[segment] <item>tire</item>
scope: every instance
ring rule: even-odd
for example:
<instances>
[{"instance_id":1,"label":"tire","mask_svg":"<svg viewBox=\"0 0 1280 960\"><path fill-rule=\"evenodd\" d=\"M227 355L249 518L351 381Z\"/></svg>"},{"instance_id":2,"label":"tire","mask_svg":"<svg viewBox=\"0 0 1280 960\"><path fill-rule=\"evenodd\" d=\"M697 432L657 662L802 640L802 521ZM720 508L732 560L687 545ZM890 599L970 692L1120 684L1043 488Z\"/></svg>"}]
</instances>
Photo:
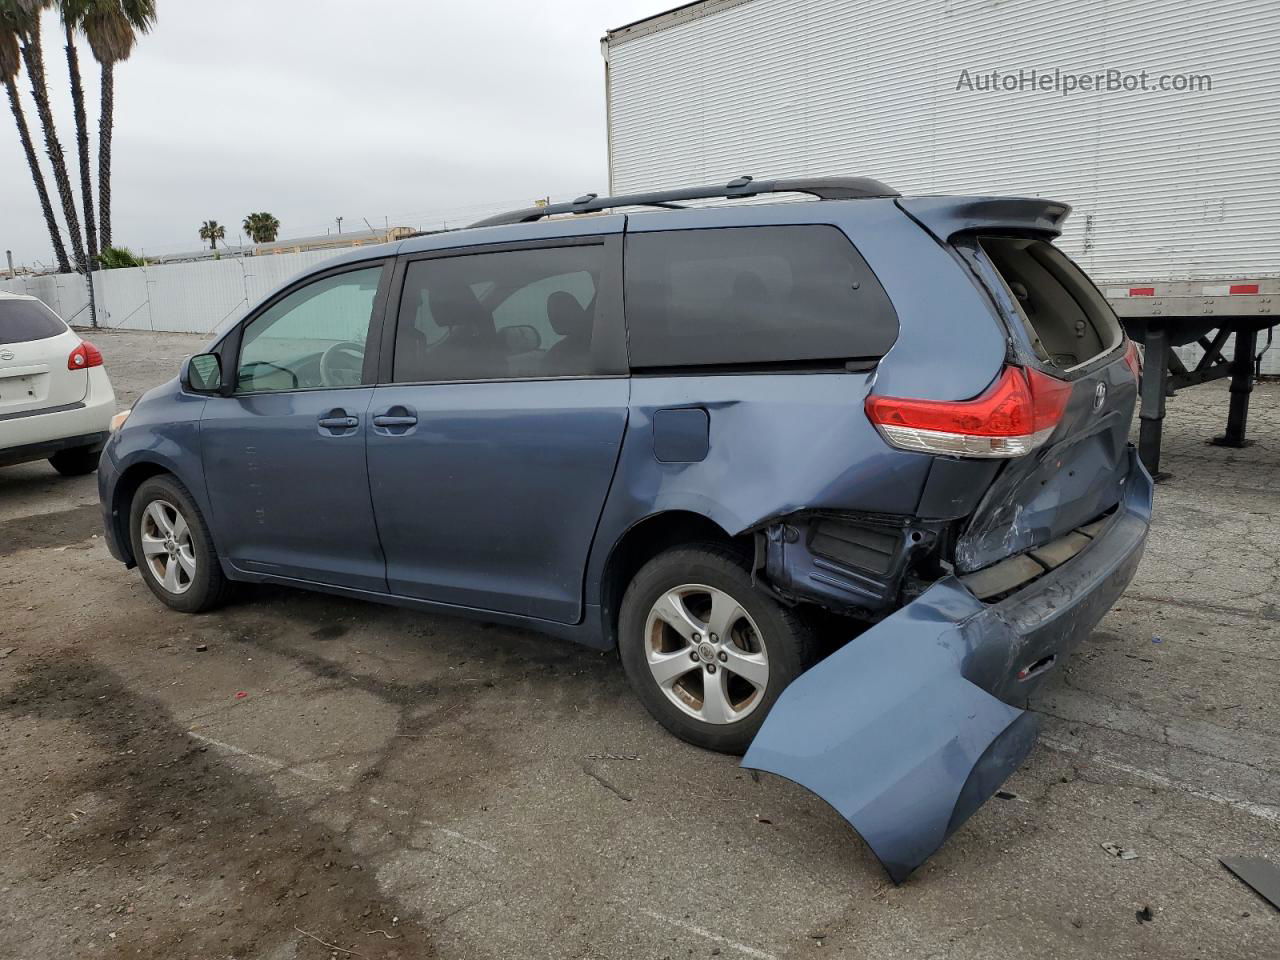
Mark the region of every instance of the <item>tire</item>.
<instances>
[{"instance_id":1,"label":"tire","mask_svg":"<svg viewBox=\"0 0 1280 960\"><path fill-rule=\"evenodd\" d=\"M60 474L64 476L81 476L94 472L98 466L101 448L93 446L71 448L59 451L49 458L50 465Z\"/></svg>"},{"instance_id":2,"label":"tire","mask_svg":"<svg viewBox=\"0 0 1280 960\"><path fill-rule=\"evenodd\" d=\"M782 691L814 660L814 635L798 614L754 588L746 562L737 554L717 544L698 544L666 551L649 561L636 575L623 596L619 618L619 652L626 675L638 698L658 722L680 739L703 748L735 755L744 753ZM729 623L726 638L710 630L718 624ZM707 680L717 684L708 700ZM677 630L672 622L683 624L684 630Z\"/></svg>"},{"instance_id":3,"label":"tire","mask_svg":"<svg viewBox=\"0 0 1280 960\"><path fill-rule=\"evenodd\" d=\"M162 475L145 480L135 493L130 509L130 537L134 556L144 582L163 603L179 612L196 613L212 609L222 602L228 588L205 520L185 487L174 476ZM166 576L172 570L172 578Z\"/></svg>"}]
</instances>

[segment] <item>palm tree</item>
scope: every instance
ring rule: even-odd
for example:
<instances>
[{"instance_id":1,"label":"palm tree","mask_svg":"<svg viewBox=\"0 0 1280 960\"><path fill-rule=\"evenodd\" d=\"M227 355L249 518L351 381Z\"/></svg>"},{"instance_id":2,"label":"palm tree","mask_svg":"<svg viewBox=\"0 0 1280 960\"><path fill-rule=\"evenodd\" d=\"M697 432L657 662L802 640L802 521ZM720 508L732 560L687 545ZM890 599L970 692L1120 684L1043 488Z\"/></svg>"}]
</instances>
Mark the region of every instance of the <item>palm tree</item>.
<instances>
[{"instance_id":1,"label":"palm tree","mask_svg":"<svg viewBox=\"0 0 1280 960\"><path fill-rule=\"evenodd\" d=\"M78 53L75 43L75 31L80 28L94 0L58 0L65 37L65 50L68 68L73 107L81 184L81 193L85 224L88 256L91 262L97 262L98 248L97 223L93 200L91 164L84 93L80 70Z\"/></svg>"},{"instance_id":2,"label":"palm tree","mask_svg":"<svg viewBox=\"0 0 1280 960\"><path fill-rule=\"evenodd\" d=\"M71 271L61 234L19 97L17 79L21 64L20 43L15 21L11 16L12 2L4 2L0 7L0 78L4 84L19 133L19 137L41 205L60 273Z\"/></svg>"},{"instance_id":3,"label":"palm tree","mask_svg":"<svg viewBox=\"0 0 1280 960\"><path fill-rule=\"evenodd\" d=\"M275 241L280 227L280 221L268 212L260 212L247 215L243 222L243 228L254 243L267 243Z\"/></svg>"},{"instance_id":4,"label":"palm tree","mask_svg":"<svg viewBox=\"0 0 1280 960\"><path fill-rule=\"evenodd\" d=\"M71 242L73 256L77 270L84 272L88 269L77 209L61 143L57 133L46 83L40 29L40 19L43 8L49 5L52 0L3 0L0 6L6 20L13 25L19 41L22 60L25 66L43 131L46 148Z\"/></svg>"},{"instance_id":5,"label":"palm tree","mask_svg":"<svg viewBox=\"0 0 1280 960\"><path fill-rule=\"evenodd\" d=\"M201 226L199 230L199 235L202 240L207 240L210 244L210 249L216 250L217 241L225 238L225 228L215 220L206 220Z\"/></svg>"},{"instance_id":6,"label":"palm tree","mask_svg":"<svg viewBox=\"0 0 1280 960\"><path fill-rule=\"evenodd\" d=\"M101 66L100 118L99 125L99 230L102 247L110 246L112 234L110 185L114 94L114 66L129 57L137 41L138 33L148 33L156 18L156 0L84 0L86 7L81 23L95 58Z\"/></svg>"}]
</instances>

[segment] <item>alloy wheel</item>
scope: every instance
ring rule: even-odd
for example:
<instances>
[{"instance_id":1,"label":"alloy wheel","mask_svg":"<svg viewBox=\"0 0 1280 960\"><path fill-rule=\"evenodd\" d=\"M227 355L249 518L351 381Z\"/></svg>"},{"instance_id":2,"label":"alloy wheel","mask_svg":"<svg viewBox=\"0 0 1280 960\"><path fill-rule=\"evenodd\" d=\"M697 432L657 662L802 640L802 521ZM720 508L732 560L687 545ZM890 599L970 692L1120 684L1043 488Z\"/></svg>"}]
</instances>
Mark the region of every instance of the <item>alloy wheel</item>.
<instances>
[{"instance_id":1,"label":"alloy wheel","mask_svg":"<svg viewBox=\"0 0 1280 960\"><path fill-rule=\"evenodd\" d=\"M742 604L723 590L700 584L682 584L666 591L655 601L647 617L645 627L645 655L651 674L666 697L685 713L706 723L721 725L736 722L751 714L763 700L769 677L769 663L763 635Z\"/></svg>"},{"instance_id":2,"label":"alloy wheel","mask_svg":"<svg viewBox=\"0 0 1280 960\"><path fill-rule=\"evenodd\" d=\"M144 561L155 580L167 591L175 595L185 593L192 585L196 574L197 564L189 525L181 511L168 501L157 499L148 504L141 516L141 542Z\"/></svg>"}]
</instances>

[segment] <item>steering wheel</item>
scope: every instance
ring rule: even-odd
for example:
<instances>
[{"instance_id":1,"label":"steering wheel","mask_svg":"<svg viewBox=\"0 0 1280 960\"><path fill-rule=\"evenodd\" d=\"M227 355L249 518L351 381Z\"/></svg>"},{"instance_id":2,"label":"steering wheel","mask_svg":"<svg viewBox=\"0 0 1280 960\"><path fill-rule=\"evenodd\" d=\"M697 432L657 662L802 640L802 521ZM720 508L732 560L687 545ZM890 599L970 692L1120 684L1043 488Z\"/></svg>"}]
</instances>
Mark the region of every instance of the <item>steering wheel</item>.
<instances>
[{"instance_id":1,"label":"steering wheel","mask_svg":"<svg viewBox=\"0 0 1280 960\"><path fill-rule=\"evenodd\" d=\"M359 385L362 375L364 356L364 345L351 341L336 342L324 351L319 360L321 378L324 386L350 386Z\"/></svg>"},{"instance_id":2,"label":"steering wheel","mask_svg":"<svg viewBox=\"0 0 1280 960\"><path fill-rule=\"evenodd\" d=\"M259 367L280 372L288 376L291 380L291 388L298 388L300 383L295 372L288 367L265 360L257 360L248 362L241 366L239 372L239 378L243 379L247 376L251 380L255 375L252 370Z\"/></svg>"}]
</instances>

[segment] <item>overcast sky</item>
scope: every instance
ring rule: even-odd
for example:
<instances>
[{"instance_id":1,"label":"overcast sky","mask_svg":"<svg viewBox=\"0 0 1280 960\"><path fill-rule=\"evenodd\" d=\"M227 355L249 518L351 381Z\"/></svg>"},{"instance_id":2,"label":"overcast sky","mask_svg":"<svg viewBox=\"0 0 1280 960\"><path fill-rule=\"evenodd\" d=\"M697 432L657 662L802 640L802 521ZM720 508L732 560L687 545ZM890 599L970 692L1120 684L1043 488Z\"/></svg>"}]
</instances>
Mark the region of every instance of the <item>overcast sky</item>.
<instances>
[{"instance_id":1,"label":"overcast sky","mask_svg":"<svg viewBox=\"0 0 1280 960\"><path fill-rule=\"evenodd\" d=\"M607 188L603 65L598 41L606 30L676 6L675 0L475 0L466 3L441 0L221 0L217 3L160 0L158 25L116 71L113 226L114 242L154 254L199 248L197 229L205 218L224 223L232 243L247 212L266 210L280 218L283 237L324 233L342 215L344 229L364 229L362 219L421 227L466 222L490 210L525 205L541 195L562 199ZM11 114L0 110L0 249L12 249L17 263L52 262L51 247ZM45 30L46 73L79 202L79 182L61 32L50 15ZM89 92L90 128L96 132L98 70L83 42L80 60ZM40 127L27 90L25 107L41 155ZM51 175L45 177L59 209Z\"/></svg>"}]
</instances>

